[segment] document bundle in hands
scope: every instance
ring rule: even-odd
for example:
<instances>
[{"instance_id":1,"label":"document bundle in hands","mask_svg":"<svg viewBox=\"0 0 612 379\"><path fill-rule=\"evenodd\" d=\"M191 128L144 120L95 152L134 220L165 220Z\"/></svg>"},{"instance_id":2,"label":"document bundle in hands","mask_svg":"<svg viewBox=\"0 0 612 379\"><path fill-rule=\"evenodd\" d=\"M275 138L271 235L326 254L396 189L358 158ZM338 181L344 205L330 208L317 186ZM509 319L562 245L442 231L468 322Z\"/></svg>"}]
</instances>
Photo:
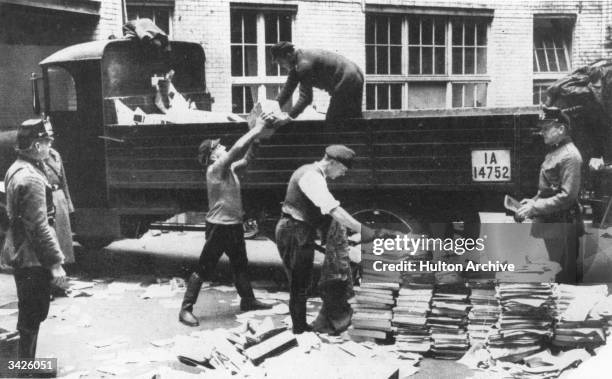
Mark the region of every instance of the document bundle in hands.
<instances>
[{"instance_id":1,"label":"document bundle in hands","mask_svg":"<svg viewBox=\"0 0 612 379\"><path fill-rule=\"evenodd\" d=\"M504 200L504 207L508 210L517 213L521 206L520 202L516 199L511 196L507 195L505 195Z\"/></svg>"}]
</instances>

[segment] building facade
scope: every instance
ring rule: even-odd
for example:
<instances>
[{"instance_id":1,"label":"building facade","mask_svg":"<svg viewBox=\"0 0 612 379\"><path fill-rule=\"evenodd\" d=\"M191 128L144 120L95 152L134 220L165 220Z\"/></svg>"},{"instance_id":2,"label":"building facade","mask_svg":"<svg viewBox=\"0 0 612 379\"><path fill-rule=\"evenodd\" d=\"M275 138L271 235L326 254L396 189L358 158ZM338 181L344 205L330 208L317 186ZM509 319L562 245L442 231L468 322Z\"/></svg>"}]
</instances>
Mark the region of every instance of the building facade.
<instances>
[{"instance_id":1,"label":"building facade","mask_svg":"<svg viewBox=\"0 0 612 379\"><path fill-rule=\"evenodd\" d=\"M201 43L205 51L207 87L214 98L213 111L247 113L255 102L263 98L275 98L287 75L269 60L269 48L278 41L287 40L302 48L320 48L335 51L356 62L367 75L363 103L365 111L470 107L503 107L539 104L545 87L556 79L583 65L609 56L608 35L612 9L612 0L485 0L477 2L462 0L447 1L403 0L240 0L75 0L59 2L52 0L29 1L23 6L18 1L0 0L0 10L3 21L0 47L10 54L2 54L0 90L21 89L11 100L0 105L0 129L12 126L30 107L28 76L44 56L69 44L120 35L123 18L150 17L174 39ZM315 91L314 107L324 112L329 98L324 92ZM48 29L31 27L42 23ZM88 13L78 12L88 6Z\"/></svg>"}]
</instances>

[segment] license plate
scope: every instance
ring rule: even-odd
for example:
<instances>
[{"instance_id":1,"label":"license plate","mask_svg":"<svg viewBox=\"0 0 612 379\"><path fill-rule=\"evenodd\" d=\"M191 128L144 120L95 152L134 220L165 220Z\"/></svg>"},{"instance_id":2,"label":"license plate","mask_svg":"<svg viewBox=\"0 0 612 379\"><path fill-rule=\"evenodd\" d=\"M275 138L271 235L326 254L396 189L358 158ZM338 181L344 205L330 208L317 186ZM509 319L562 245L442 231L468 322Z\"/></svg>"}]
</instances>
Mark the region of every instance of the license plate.
<instances>
[{"instance_id":1,"label":"license plate","mask_svg":"<svg viewBox=\"0 0 612 379\"><path fill-rule=\"evenodd\" d=\"M511 167L510 150L472 150L472 180L478 182L503 182L511 180Z\"/></svg>"}]
</instances>

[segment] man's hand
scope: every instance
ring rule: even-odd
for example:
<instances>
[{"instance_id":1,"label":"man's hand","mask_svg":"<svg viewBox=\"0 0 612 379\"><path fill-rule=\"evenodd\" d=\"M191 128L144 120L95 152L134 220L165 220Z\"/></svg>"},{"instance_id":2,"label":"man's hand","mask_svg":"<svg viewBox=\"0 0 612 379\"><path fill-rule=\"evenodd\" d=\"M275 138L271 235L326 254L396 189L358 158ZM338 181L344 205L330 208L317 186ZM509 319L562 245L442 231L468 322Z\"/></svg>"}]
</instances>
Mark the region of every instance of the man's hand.
<instances>
[{"instance_id":1,"label":"man's hand","mask_svg":"<svg viewBox=\"0 0 612 379\"><path fill-rule=\"evenodd\" d=\"M275 119L273 122L273 125L275 128L283 126L287 124L291 121L293 120L289 115L289 114L285 112L281 112L283 113L273 115Z\"/></svg>"},{"instance_id":2,"label":"man's hand","mask_svg":"<svg viewBox=\"0 0 612 379\"><path fill-rule=\"evenodd\" d=\"M516 215L517 218L522 221L523 220L529 218L534 215L535 207L535 201L532 199L523 199L521 202L521 206L517 212Z\"/></svg>"},{"instance_id":3,"label":"man's hand","mask_svg":"<svg viewBox=\"0 0 612 379\"><path fill-rule=\"evenodd\" d=\"M603 158L591 158L589 162L589 168L594 171L597 171L602 169L605 165Z\"/></svg>"},{"instance_id":4,"label":"man's hand","mask_svg":"<svg viewBox=\"0 0 612 379\"><path fill-rule=\"evenodd\" d=\"M256 120L253 129L255 129L259 132L264 131L262 130L272 124L275 118L273 112L263 112Z\"/></svg>"},{"instance_id":5,"label":"man's hand","mask_svg":"<svg viewBox=\"0 0 612 379\"><path fill-rule=\"evenodd\" d=\"M50 269L52 277L51 283L56 286L60 288L66 289L67 287L67 281L66 274L61 264L54 264Z\"/></svg>"}]
</instances>

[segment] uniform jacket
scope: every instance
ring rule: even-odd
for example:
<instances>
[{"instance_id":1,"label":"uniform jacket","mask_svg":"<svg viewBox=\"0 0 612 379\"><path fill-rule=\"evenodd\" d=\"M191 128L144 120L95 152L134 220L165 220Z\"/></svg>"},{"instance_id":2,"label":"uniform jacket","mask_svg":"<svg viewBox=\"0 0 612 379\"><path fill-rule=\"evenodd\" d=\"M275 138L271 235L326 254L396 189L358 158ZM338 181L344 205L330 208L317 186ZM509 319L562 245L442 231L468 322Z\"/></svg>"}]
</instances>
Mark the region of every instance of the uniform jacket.
<instances>
[{"instance_id":1,"label":"uniform jacket","mask_svg":"<svg viewBox=\"0 0 612 379\"><path fill-rule=\"evenodd\" d=\"M64 193L69 213L74 212L74 207L72 202L62 160L60 155L55 149L50 149L49 158L45 160L46 174L49 184L52 186L53 190L60 190Z\"/></svg>"},{"instance_id":2,"label":"uniform jacket","mask_svg":"<svg viewBox=\"0 0 612 379\"><path fill-rule=\"evenodd\" d=\"M287 81L276 99L282 107L290 98L298 84L300 85L300 94L299 99L289 113L290 117L295 117L301 113L312 101L313 95L313 87L323 89L333 96L335 92L357 88L362 88L363 84L363 75L359 67L354 63L341 55L328 51L317 49L299 49L296 51L297 61L295 66L288 74Z\"/></svg>"},{"instance_id":3,"label":"uniform jacket","mask_svg":"<svg viewBox=\"0 0 612 379\"><path fill-rule=\"evenodd\" d=\"M565 232L561 231L562 224L576 222L576 210L581 184L581 175L582 157L575 145L568 137L551 150L546 156L541 166L539 179L538 192L534 199L534 224L532 228L532 235L541 238L555 238L562 237Z\"/></svg>"},{"instance_id":4,"label":"uniform jacket","mask_svg":"<svg viewBox=\"0 0 612 379\"><path fill-rule=\"evenodd\" d=\"M53 203L55 207L55 221L54 228L62 251L65 257L65 263L71 263L75 262L72 235L72 230L70 222L70 213L74 212L74 207L70 195L62 160L60 154L55 150L51 148L49 156L44 162L47 179L53 190Z\"/></svg>"},{"instance_id":5,"label":"uniform jacket","mask_svg":"<svg viewBox=\"0 0 612 379\"><path fill-rule=\"evenodd\" d=\"M6 174L5 181L7 200L7 211L11 223L1 255L2 264L17 267L25 267L42 266L48 268L55 264L63 263L64 256L61 250L54 230L49 223L49 213L53 210L52 195L52 190L46 178L40 162L35 162L20 156L11 166Z\"/></svg>"}]
</instances>

